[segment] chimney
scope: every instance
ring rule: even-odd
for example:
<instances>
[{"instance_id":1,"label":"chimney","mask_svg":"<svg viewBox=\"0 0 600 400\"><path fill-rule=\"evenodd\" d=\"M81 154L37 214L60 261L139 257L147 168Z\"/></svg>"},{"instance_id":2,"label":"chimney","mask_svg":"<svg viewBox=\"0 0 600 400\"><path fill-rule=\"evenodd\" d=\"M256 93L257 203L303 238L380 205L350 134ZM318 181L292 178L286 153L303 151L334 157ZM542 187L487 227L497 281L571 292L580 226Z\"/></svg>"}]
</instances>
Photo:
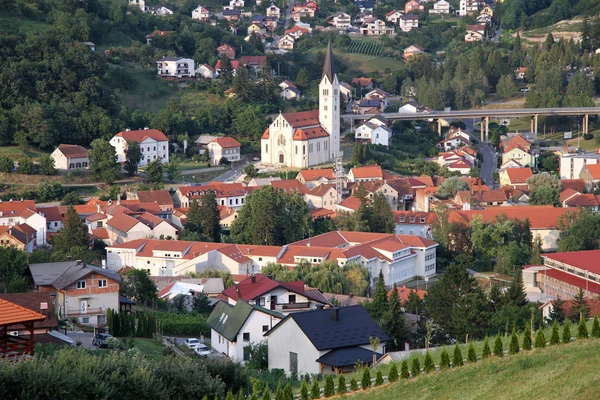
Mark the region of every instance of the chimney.
<instances>
[{"instance_id":1,"label":"chimney","mask_svg":"<svg viewBox=\"0 0 600 400\"><path fill-rule=\"evenodd\" d=\"M132 130L130 128L125 128L127 129L124 131L128 132Z\"/></svg>"},{"instance_id":2,"label":"chimney","mask_svg":"<svg viewBox=\"0 0 600 400\"><path fill-rule=\"evenodd\" d=\"M337 307L333 307L332 310L332 317L334 321L338 321L339 319L339 309Z\"/></svg>"},{"instance_id":3,"label":"chimney","mask_svg":"<svg viewBox=\"0 0 600 400\"><path fill-rule=\"evenodd\" d=\"M257 275L253 274L251 276L251 283L254 283L252 284L256 283L256 276Z\"/></svg>"}]
</instances>

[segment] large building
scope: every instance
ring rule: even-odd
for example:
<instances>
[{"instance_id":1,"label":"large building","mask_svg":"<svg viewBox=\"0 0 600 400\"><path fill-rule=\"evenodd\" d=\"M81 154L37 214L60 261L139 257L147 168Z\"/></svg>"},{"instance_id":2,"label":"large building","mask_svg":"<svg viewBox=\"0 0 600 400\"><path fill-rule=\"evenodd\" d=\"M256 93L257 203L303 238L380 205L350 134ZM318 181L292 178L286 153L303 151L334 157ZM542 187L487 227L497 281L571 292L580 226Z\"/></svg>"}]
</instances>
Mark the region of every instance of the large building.
<instances>
[{"instance_id":1,"label":"large building","mask_svg":"<svg viewBox=\"0 0 600 400\"><path fill-rule=\"evenodd\" d=\"M333 161L340 153L340 86L335 69L331 44L329 42L321 81L319 85L319 110L292 113L280 114L265 131L261 139L261 160L263 164L299 168L304 168Z\"/></svg>"},{"instance_id":2,"label":"large building","mask_svg":"<svg viewBox=\"0 0 600 400\"><path fill-rule=\"evenodd\" d=\"M165 134L158 130L145 128L146 129L134 130L126 129L126 131L120 132L113 137L109 143L115 148L119 163L124 163L126 160L127 142L131 141L139 143L141 152L141 159L138 166L145 166L152 161L159 160L163 163L169 163L169 144L168 139Z\"/></svg>"}]
</instances>

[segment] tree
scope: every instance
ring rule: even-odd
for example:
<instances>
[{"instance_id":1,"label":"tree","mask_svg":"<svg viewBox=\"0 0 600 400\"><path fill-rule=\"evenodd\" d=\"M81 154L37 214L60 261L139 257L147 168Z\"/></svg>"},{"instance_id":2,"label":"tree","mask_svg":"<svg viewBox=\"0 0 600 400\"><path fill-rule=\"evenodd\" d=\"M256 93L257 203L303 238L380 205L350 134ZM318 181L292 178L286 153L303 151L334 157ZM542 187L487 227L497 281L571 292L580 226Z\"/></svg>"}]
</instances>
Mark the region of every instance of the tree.
<instances>
[{"instance_id":1,"label":"tree","mask_svg":"<svg viewBox=\"0 0 600 400\"><path fill-rule=\"evenodd\" d=\"M399 378L398 371L396 363L395 364L393 361L388 374L388 381L391 383L397 382Z\"/></svg>"},{"instance_id":2,"label":"tree","mask_svg":"<svg viewBox=\"0 0 600 400\"><path fill-rule=\"evenodd\" d=\"M577 294L573 298L571 309L572 320L577 322L578 317L586 319L589 317L590 311L590 306L586 298L582 288L580 288Z\"/></svg>"},{"instance_id":3,"label":"tree","mask_svg":"<svg viewBox=\"0 0 600 400\"><path fill-rule=\"evenodd\" d=\"M373 198L372 207L372 213L370 222L371 232L388 233L394 233L395 229L395 222L394 215L392 212L391 207L383 193L376 193Z\"/></svg>"},{"instance_id":4,"label":"tree","mask_svg":"<svg viewBox=\"0 0 600 400\"><path fill-rule=\"evenodd\" d=\"M125 151L126 153L126 159L125 163L124 168L130 176L134 176L137 172L138 168L138 164L140 163L142 155L140 145L138 142L129 140L126 142L127 146Z\"/></svg>"},{"instance_id":5,"label":"tree","mask_svg":"<svg viewBox=\"0 0 600 400\"><path fill-rule=\"evenodd\" d=\"M337 391L335 392L339 395L342 395L346 393L347 392L346 383L344 376L341 373L338 378ZM396 373L397 375L397 370Z\"/></svg>"},{"instance_id":6,"label":"tree","mask_svg":"<svg viewBox=\"0 0 600 400\"><path fill-rule=\"evenodd\" d=\"M55 175L57 171L56 171L54 159L49 155L45 154L39 158L39 173L42 175Z\"/></svg>"},{"instance_id":7,"label":"tree","mask_svg":"<svg viewBox=\"0 0 600 400\"><path fill-rule=\"evenodd\" d=\"M411 365L411 376L414 378L418 377L421 373L420 361L419 361L418 357L414 357L412 360Z\"/></svg>"},{"instance_id":8,"label":"tree","mask_svg":"<svg viewBox=\"0 0 600 400\"><path fill-rule=\"evenodd\" d=\"M206 147L202 155L201 160L204 162L209 162L210 160L210 152L208 148L209 147Z\"/></svg>"},{"instance_id":9,"label":"tree","mask_svg":"<svg viewBox=\"0 0 600 400\"><path fill-rule=\"evenodd\" d=\"M482 351L482 360L483 360L490 357L491 355L491 349L489 344L489 340L487 336L486 336L484 341L484 345Z\"/></svg>"},{"instance_id":10,"label":"tree","mask_svg":"<svg viewBox=\"0 0 600 400\"><path fill-rule=\"evenodd\" d=\"M6 156L0 156L0 172L9 173L13 172L14 168L14 161L8 157Z\"/></svg>"},{"instance_id":11,"label":"tree","mask_svg":"<svg viewBox=\"0 0 600 400\"><path fill-rule=\"evenodd\" d=\"M401 364L401 371L400 375L402 379L409 379L410 377L409 371L408 364L407 360L403 360Z\"/></svg>"},{"instance_id":12,"label":"tree","mask_svg":"<svg viewBox=\"0 0 600 400\"><path fill-rule=\"evenodd\" d=\"M207 190L201 194L197 201L195 198L191 203L187 215L185 228L182 234L186 238L191 236L190 233L197 234L206 241L219 242L221 230L216 193L212 190Z\"/></svg>"},{"instance_id":13,"label":"tree","mask_svg":"<svg viewBox=\"0 0 600 400\"><path fill-rule=\"evenodd\" d=\"M34 165L30 158L25 157L21 157L18 162L17 173L22 174L28 174L30 175L34 173Z\"/></svg>"},{"instance_id":14,"label":"tree","mask_svg":"<svg viewBox=\"0 0 600 400\"><path fill-rule=\"evenodd\" d=\"M302 400L309 400L309 392L307 384L305 379L302 379L300 390L300 395L299 399Z\"/></svg>"},{"instance_id":15,"label":"tree","mask_svg":"<svg viewBox=\"0 0 600 400\"><path fill-rule=\"evenodd\" d=\"M311 80L310 74L308 70L305 68L301 68L298 72L297 76L296 77L296 85L302 90L306 90L310 86Z\"/></svg>"},{"instance_id":16,"label":"tree","mask_svg":"<svg viewBox=\"0 0 600 400\"><path fill-rule=\"evenodd\" d=\"M476 363L477 361L477 356L472 342L469 343L467 359L469 363Z\"/></svg>"},{"instance_id":17,"label":"tree","mask_svg":"<svg viewBox=\"0 0 600 400\"><path fill-rule=\"evenodd\" d=\"M435 365L432 357L430 352L428 351L426 351L424 362L424 369L425 373L435 372Z\"/></svg>"},{"instance_id":18,"label":"tree","mask_svg":"<svg viewBox=\"0 0 600 400\"><path fill-rule=\"evenodd\" d=\"M568 320L565 320L565 322L563 326L562 338L562 342L565 344L567 344L571 342L571 335L570 328L570 324Z\"/></svg>"},{"instance_id":19,"label":"tree","mask_svg":"<svg viewBox=\"0 0 600 400\"><path fill-rule=\"evenodd\" d=\"M388 310L388 302L387 293L386 289L382 270L380 270L373 298L371 310L371 316L377 321L381 321L384 316Z\"/></svg>"},{"instance_id":20,"label":"tree","mask_svg":"<svg viewBox=\"0 0 600 400\"><path fill-rule=\"evenodd\" d=\"M459 366L463 366L464 361L462 354L462 353L458 344L456 344L454 349L452 365L454 369L455 368Z\"/></svg>"},{"instance_id":21,"label":"tree","mask_svg":"<svg viewBox=\"0 0 600 400\"><path fill-rule=\"evenodd\" d=\"M591 336L595 338L599 338L600 336L600 323L597 316L594 316L591 332Z\"/></svg>"},{"instance_id":22,"label":"tree","mask_svg":"<svg viewBox=\"0 0 600 400\"><path fill-rule=\"evenodd\" d=\"M352 378L350 384L350 391L357 391L359 389L358 384L355 378Z\"/></svg>"},{"instance_id":23,"label":"tree","mask_svg":"<svg viewBox=\"0 0 600 400\"><path fill-rule=\"evenodd\" d=\"M117 157L115 148L107 141L102 139L96 139L91 144L91 148L88 154L90 162L90 168L95 179L100 180L110 185L118 178L119 166L117 162Z\"/></svg>"},{"instance_id":24,"label":"tree","mask_svg":"<svg viewBox=\"0 0 600 400\"><path fill-rule=\"evenodd\" d=\"M439 364L440 370L451 368L450 367L450 358L448 353L446 349L446 347L444 347L441 354L440 359L440 366Z\"/></svg>"},{"instance_id":25,"label":"tree","mask_svg":"<svg viewBox=\"0 0 600 400\"><path fill-rule=\"evenodd\" d=\"M21 290L15 290L17 285L22 286L23 276L27 268L28 262L26 253L18 249L14 246L7 246L9 247L2 246L0 249L0 281L4 283L5 292L13 293L23 291ZM12 285L12 290L10 290Z\"/></svg>"},{"instance_id":26,"label":"tree","mask_svg":"<svg viewBox=\"0 0 600 400\"><path fill-rule=\"evenodd\" d=\"M311 388L310 395L311 399L319 399L320 397L320 390L319 385L317 379L314 379Z\"/></svg>"},{"instance_id":27,"label":"tree","mask_svg":"<svg viewBox=\"0 0 600 400\"><path fill-rule=\"evenodd\" d=\"M258 343L252 343L248 344L245 348L248 358L246 362L246 366L250 369L258 371L263 371L268 369L268 347L265 341Z\"/></svg>"},{"instance_id":28,"label":"tree","mask_svg":"<svg viewBox=\"0 0 600 400\"><path fill-rule=\"evenodd\" d=\"M229 83L232 81L233 77L233 68L230 60L227 56L223 55L219 60L219 79L225 81L223 82Z\"/></svg>"},{"instance_id":29,"label":"tree","mask_svg":"<svg viewBox=\"0 0 600 400\"><path fill-rule=\"evenodd\" d=\"M73 248L84 247L88 247L90 242L88 230L86 226L80 218L73 206L70 205L64 218L63 228L59 230L52 240L52 245L54 252L68 255Z\"/></svg>"},{"instance_id":30,"label":"tree","mask_svg":"<svg viewBox=\"0 0 600 400\"><path fill-rule=\"evenodd\" d=\"M38 186L37 200L42 203L61 198L64 193L64 189L62 185L58 182L54 181L55 182L42 181Z\"/></svg>"},{"instance_id":31,"label":"tree","mask_svg":"<svg viewBox=\"0 0 600 400\"><path fill-rule=\"evenodd\" d=\"M509 354L511 355L519 353L520 349L518 338L515 327L513 325L513 330L512 332L511 339L509 347Z\"/></svg>"},{"instance_id":32,"label":"tree","mask_svg":"<svg viewBox=\"0 0 600 400\"><path fill-rule=\"evenodd\" d=\"M546 347L546 339L544 335L542 328L538 329L535 340L534 345L535 348L542 348Z\"/></svg>"},{"instance_id":33,"label":"tree","mask_svg":"<svg viewBox=\"0 0 600 400\"><path fill-rule=\"evenodd\" d=\"M443 182L438 188L436 194L438 198L442 199L446 199L451 198L455 196L457 192L469 190L469 186L467 182L458 177L450 177Z\"/></svg>"},{"instance_id":34,"label":"tree","mask_svg":"<svg viewBox=\"0 0 600 400\"><path fill-rule=\"evenodd\" d=\"M515 95L517 91L517 87L515 82L513 76L508 74L502 76L499 81L496 87L496 91L499 97L505 99L511 98Z\"/></svg>"},{"instance_id":35,"label":"tree","mask_svg":"<svg viewBox=\"0 0 600 400\"><path fill-rule=\"evenodd\" d=\"M169 182L173 182L178 180L182 177L181 170L181 166L178 160L174 159L170 159L172 160L167 164L166 165L166 170L167 178Z\"/></svg>"},{"instance_id":36,"label":"tree","mask_svg":"<svg viewBox=\"0 0 600 400\"><path fill-rule=\"evenodd\" d=\"M552 327L552 332L550 340L550 345L556 345L560 343L559 330L558 324L557 320L554 320Z\"/></svg>"},{"instance_id":37,"label":"tree","mask_svg":"<svg viewBox=\"0 0 600 400\"><path fill-rule=\"evenodd\" d=\"M388 300L389 303L387 309L382 318L382 326L385 332L392 341L387 343L387 348L391 351L404 349L404 342L409 338L410 331L406 325L397 290L396 284L394 284L393 289Z\"/></svg>"},{"instance_id":38,"label":"tree","mask_svg":"<svg viewBox=\"0 0 600 400\"><path fill-rule=\"evenodd\" d=\"M76 205L82 204L81 203L81 199L78 193L76 192L69 192L62 198L61 205L65 206Z\"/></svg>"},{"instance_id":39,"label":"tree","mask_svg":"<svg viewBox=\"0 0 600 400\"><path fill-rule=\"evenodd\" d=\"M328 374L325 380L324 391L324 397L331 397L335 394L334 385L333 379L331 374Z\"/></svg>"},{"instance_id":40,"label":"tree","mask_svg":"<svg viewBox=\"0 0 600 400\"><path fill-rule=\"evenodd\" d=\"M560 202L560 198L561 182L559 177L555 175L551 175L546 172L541 172L543 173L535 174L526 180L530 190L530 204L535 205L558 205Z\"/></svg>"},{"instance_id":41,"label":"tree","mask_svg":"<svg viewBox=\"0 0 600 400\"><path fill-rule=\"evenodd\" d=\"M371 378L368 366L367 368L364 368L363 373L361 379L361 386L362 390L366 390L371 387Z\"/></svg>"},{"instance_id":42,"label":"tree","mask_svg":"<svg viewBox=\"0 0 600 400\"><path fill-rule=\"evenodd\" d=\"M133 269L126 272L126 278L124 284L124 290L123 290L125 297L137 299L138 303L142 303L148 305L152 305L152 303L157 297L157 291L156 284L150 279L148 271L141 269Z\"/></svg>"},{"instance_id":43,"label":"tree","mask_svg":"<svg viewBox=\"0 0 600 400\"><path fill-rule=\"evenodd\" d=\"M532 333L532 329L530 324L529 321L526 325L523 335L523 342L522 346L523 350L531 350L532 346L532 337L531 339Z\"/></svg>"},{"instance_id":44,"label":"tree","mask_svg":"<svg viewBox=\"0 0 600 400\"><path fill-rule=\"evenodd\" d=\"M163 178L163 166L160 160L157 159L148 163L145 170L147 181L157 185L161 183Z\"/></svg>"},{"instance_id":45,"label":"tree","mask_svg":"<svg viewBox=\"0 0 600 400\"><path fill-rule=\"evenodd\" d=\"M271 400L271 398L269 388L270 387L266 386L263 392L262 396L262 400Z\"/></svg>"},{"instance_id":46,"label":"tree","mask_svg":"<svg viewBox=\"0 0 600 400\"><path fill-rule=\"evenodd\" d=\"M250 164L245 167L244 166L243 173L249 178L254 178L258 176L258 171L254 165L255 164Z\"/></svg>"},{"instance_id":47,"label":"tree","mask_svg":"<svg viewBox=\"0 0 600 400\"><path fill-rule=\"evenodd\" d=\"M504 355L503 344L499 334L497 335L494 342L494 353L493 351L494 356L499 357L503 357Z\"/></svg>"},{"instance_id":48,"label":"tree","mask_svg":"<svg viewBox=\"0 0 600 400\"><path fill-rule=\"evenodd\" d=\"M584 318L583 314L580 318L578 326L578 330L577 339L588 339L588 333L585 316Z\"/></svg>"},{"instance_id":49,"label":"tree","mask_svg":"<svg viewBox=\"0 0 600 400\"><path fill-rule=\"evenodd\" d=\"M559 296L557 299L552 302L552 309L549 314L548 317L549 321L554 321L559 323L563 323L565 319L564 303L562 299Z\"/></svg>"}]
</instances>

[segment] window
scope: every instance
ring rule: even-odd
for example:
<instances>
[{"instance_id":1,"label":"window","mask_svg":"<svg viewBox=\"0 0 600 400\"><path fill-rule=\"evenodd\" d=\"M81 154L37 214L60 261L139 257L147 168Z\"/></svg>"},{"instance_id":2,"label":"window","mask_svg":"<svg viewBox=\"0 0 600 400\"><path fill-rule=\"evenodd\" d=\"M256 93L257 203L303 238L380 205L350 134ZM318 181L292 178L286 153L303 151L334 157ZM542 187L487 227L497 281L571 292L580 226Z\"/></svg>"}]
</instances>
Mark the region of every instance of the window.
<instances>
[{"instance_id":1,"label":"window","mask_svg":"<svg viewBox=\"0 0 600 400\"><path fill-rule=\"evenodd\" d=\"M147 261L147 264L150 264L150 261Z\"/></svg>"},{"instance_id":2,"label":"window","mask_svg":"<svg viewBox=\"0 0 600 400\"><path fill-rule=\"evenodd\" d=\"M82 323L85 324L89 324L90 322L89 317L82 317Z\"/></svg>"},{"instance_id":3,"label":"window","mask_svg":"<svg viewBox=\"0 0 600 400\"><path fill-rule=\"evenodd\" d=\"M250 333L248 332L244 332L243 335L243 341L248 342L250 341Z\"/></svg>"},{"instance_id":4,"label":"window","mask_svg":"<svg viewBox=\"0 0 600 400\"><path fill-rule=\"evenodd\" d=\"M247 346L243 348L243 359L244 361L248 361L250 357L250 348L251 347Z\"/></svg>"},{"instance_id":5,"label":"window","mask_svg":"<svg viewBox=\"0 0 600 400\"><path fill-rule=\"evenodd\" d=\"M290 360L290 373L293 375L291 376L296 376L298 372L298 354L293 352L289 352Z\"/></svg>"},{"instance_id":6,"label":"window","mask_svg":"<svg viewBox=\"0 0 600 400\"><path fill-rule=\"evenodd\" d=\"M306 153L306 147L307 146L303 145L303 155L307 154Z\"/></svg>"},{"instance_id":7,"label":"window","mask_svg":"<svg viewBox=\"0 0 600 400\"><path fill-rule=\"evenodd\" d=\"M103 223L102 221L98 221L97 224L97 228L101 228L103 227Z\"/></svg>"},{"instance_id":8,"label":"window","mask_svg":"<svg viewBox=\"0 0 600 400\"><path fill-rule=\"evenodd\" d=\"M262 332L267 332L269 330L269 326L267 325L263 325L262 328Z\"/></svg>"},{"instance_id":9,"label":"window","mask_svg":"<svg viewBox=\"0 0 600 400\"><path fill-rule=\"evenodd\" d=\"M103 287L107 287L107 281L108 280L102 279L98 281L98 287L103 288Z\"/></svg>"},{"instance_id":10,"label":"window","mask_svg":"<svg viewBox=\"0 0 600 400\"><path fill-rule=\"evenodd\" d=\"M82 281L77 281L76 285L77 289L85 289L86 287L86 281L84 280L80 280Z\"/></svg>"},{"instance_id":11,"label":"window","mask_svg":"<svg viewBox=\"0 0 600 400\"><path fill-rule=\"evenodd\" d=\"M259 306L264 306L265 304L265 298L263 297L261 297L256 300L256 301Z\"/></svg>"},{"instance_id":12,"label":"window","mask_svg":"<svg viewBox=\"0 0 600 400\"><path fill-rule=\"evenodd\" d=\"M297 156L298 152L298 147L296 144L295 149L295 153Z\"/></svg>"},{"instance_id":13,"label":"window","mask_svg":"<svg viewBox=\"0 0 600 400\"><path fill-rule=\"evenodd\" d=\"M268 153L268 144L266 144L265 147L265 153Z\"/></svg>"},{"instance_id":14,"label":"window","mask_svg":"<svg viewBox=\"0 0 600 400\"><path fill-rule=\"evenodd\" d=\"M288 302L291 303L295 303L296 301L296 295L290 295L292 294L288 295Z\"/></svg>"}]
</instances>

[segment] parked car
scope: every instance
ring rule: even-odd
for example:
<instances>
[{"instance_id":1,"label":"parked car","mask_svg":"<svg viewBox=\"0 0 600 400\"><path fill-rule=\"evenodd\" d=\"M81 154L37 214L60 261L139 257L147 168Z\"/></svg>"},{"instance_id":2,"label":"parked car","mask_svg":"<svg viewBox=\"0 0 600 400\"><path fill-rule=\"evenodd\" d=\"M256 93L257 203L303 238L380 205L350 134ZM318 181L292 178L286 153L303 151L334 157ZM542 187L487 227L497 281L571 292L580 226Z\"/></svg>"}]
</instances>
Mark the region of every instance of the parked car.
<instances>
[{"instance_id":1,"label":"parked car","mask_svg":"<svg viewBox=\"0 0 600 400\"><path fill-rule=\"evenodd\" d=\"M102 348L103 347L107 347L107 340L113 336L109 334L100 333L96 334L92 340L92 345Z\"/></svg>"},{"instance_id":2,"label":"parked car","mask_svg":"<svg viewBox=\"0 0 600 400\"><path fill-rule=\"evenodd\" d=\"M185 340L184 344L188 349L192 350L202 343L196 338L189 338Z\"/></svg>"},{"instance_id":3,"label":"parked car","mask_svg":"<svg viewBox=\"0 0 600 400\"><path fill-rule=\"evenodd\" d=\"M253 159L251 160L256 161L260 161L260 158L258 157L253 157Z\"/></svg>"},{"instance_id":4,"label":"parked car","mask_svg":"<svg viewBox=\"0 0 600 400\"><path fill-rule=\"evenodd\" d=\"M199 356L207 356L211 354L211 352L206 345L202 344L198 344L195 348L195 353Z\"/></svg>"}]
</instances>

